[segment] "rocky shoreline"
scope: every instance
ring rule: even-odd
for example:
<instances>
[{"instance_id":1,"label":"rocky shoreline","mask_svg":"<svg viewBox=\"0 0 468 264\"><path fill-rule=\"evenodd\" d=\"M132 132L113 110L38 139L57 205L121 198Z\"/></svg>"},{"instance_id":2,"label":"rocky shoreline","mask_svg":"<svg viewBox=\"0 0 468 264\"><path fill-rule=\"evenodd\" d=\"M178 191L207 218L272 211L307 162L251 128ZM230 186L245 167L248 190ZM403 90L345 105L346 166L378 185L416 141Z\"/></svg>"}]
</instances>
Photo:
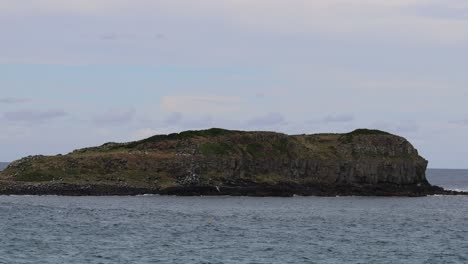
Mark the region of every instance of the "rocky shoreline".
<instances>
[{"instance_id":1,"label":"rocky shoreline","mask_svg":"<svg viewBox=\"0 0 468 264\"><path fill-rule=\"evenodd\" d=\"M0 185L0 195L48 195L71 196L132 196L148 194L170 195L181 196L240 196L263 197L282 197L305 196L320 196L324 197L347 196L370 196L393 197L421 197L431 195L468 195L468 192L464 192L445 190L441 187L428 185L423 186L419 185L396 185L392 184L370 185L332 185L301 186L292 184L270 185L221 186L213 186L207 185L176 187L172 187L163 189L108 185L90 184L79 185L62 183L31 184L4 183Z\"/></svg>"}]
</instances>

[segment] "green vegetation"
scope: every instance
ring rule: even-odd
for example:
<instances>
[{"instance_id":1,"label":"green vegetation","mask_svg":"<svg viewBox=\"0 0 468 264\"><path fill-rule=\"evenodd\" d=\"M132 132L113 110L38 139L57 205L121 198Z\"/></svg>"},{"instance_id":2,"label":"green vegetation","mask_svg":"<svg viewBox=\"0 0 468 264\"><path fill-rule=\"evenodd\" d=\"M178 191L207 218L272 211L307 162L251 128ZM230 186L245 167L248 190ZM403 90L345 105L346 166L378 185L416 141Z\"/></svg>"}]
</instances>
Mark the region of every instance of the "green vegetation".
<instances>
[{"instance_id":1,"label":"green vegetation","mask_svg":"<svg viewBox=\"0 0 468 264\"><path fill-rule=\"evenodd\" d=\"M156 135L146 139L138 141L133 142L126 144L126 148L131 148L148 143L155 143L163 141L172 140L187 140L192 139L196 137L203 137L207 138L220 136L229 135L233 134L240 133L240 131L228 130L217 128L212 128L207 130L191 131L186 131L179 133L174 133L166 135Z\"/></svg>"},{"instance_id":2,"label":"green vegetation","mask_svg":"<svg viewBox=\"0 0 468 264\"><path fill-rule=\"evenodd\" d=\"M194 131L190 131L180 132L179 137L184 139L196 137L214 137L219 136L230 135L240 133L242 132L240 131L229 130L217 128L213 128L206 130Z\"/></svg>"},{"instance_id":3,"label":"green vegetation","mask_svg":"<svg viewBox=\"0 0 468 264\"><path fill-rule=\"evenodd\" d=\"M288 151L288 140L287 138L283 138L278 141L274 141L272 144L273 148L280 153L287 153Z\"/></svg>"},{"instance_id":4,"label":"green vegetation","mask_svg":"<svg viewBox=\"0 0 468 264\"><path fill-rule=\"evenodd\" d=\"M233 152L234 150L233 146L229 144L221 142L215 142L213 143L206 143L200 146L200 151L203 155L210 156L215 156L219 155L221 156L226 155Z\"/></svg>"},{"instance_id":5,"label":"green vegetation","mask_svg":"<svg viewBox=\"0 0 468 264\"><path fill-rule=\"evenodd\" d=\"M263 156L265 149L263 145L259 143L255 142L256 143L251 143L247 145L246 150L251 156L256 157Z\"/></svg>"},{"instance_id":6,"label":"green vegetation","mask_svg":"<svg viewBox=\"0 0 468 264\"><path fill-rule=\"evenodd\" d=\"M384 131L372 129L357 129L349 133L345 134L340 137L340 141L343 143L344 143L348 144L353 142L353 138L354 136L371 135L393 135L389 133Z\"/></svg>"},{"instance_id":7,"label":"green vegetation","mask_svg":"<svg viewBox=\"0 0 468 264\"><path fill-rule=\"evenodd\" d=\"M349 133L345 134L345 135L349 136L366 135L392 135L389 133L384 131L372 129L357 129Z\"/></svg>"},{"instance_id":8,"label":"green vegetation","mask_svg":"<svg viewBox=\"0 0 468 264\"><path fill-rule=\"evenodd\" d=\"M86 148L79 150L74 151L75 153L98 152L123 151L129 150L137 148L144 146L148 144L158 143L166 141L173 141L190 140L198 137L205 138L219 137L222 136L242 133L241 131L229 130L217 128L211 128L211 129L195 131L186 131L179 133L174 133L166 135L156 135L142 140L125 143L121 143L109 142L97 147Z\"/></svg>"},{"instance_id":9,"label":"green vegetation","mask_svg":"<svg viewBox=\"0 0 468 264\"><path fill-rule=\"evenodd\" d=\"M15 178L16 180L26 182L42 182L51 181L57 178L55 176L50 173L46 173L42 171L32 171L30 172L22 173L16 177Z\"/></svg>"}]
</instances>

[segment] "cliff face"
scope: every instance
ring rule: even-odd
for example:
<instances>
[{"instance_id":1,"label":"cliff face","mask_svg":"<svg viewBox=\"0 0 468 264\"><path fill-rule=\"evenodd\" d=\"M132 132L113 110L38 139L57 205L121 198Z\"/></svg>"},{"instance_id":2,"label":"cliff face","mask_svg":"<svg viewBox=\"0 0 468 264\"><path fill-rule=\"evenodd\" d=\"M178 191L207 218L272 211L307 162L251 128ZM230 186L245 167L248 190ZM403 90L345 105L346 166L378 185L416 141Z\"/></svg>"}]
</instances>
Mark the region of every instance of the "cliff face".
<instances>
[{"instance_id":1,"label":"cliff face","mask_svg":"<svg viewBox=\"0 0 468 264\"><path fill-rule=\"evenodd\" d=\"M210 191L199 191L200 194L238 188L253 188L260 186L264 188L280 188L284 186L307 195L307 189L313 190L348 186L354 190L382 186L391 186L396 189L411 186L430 187L425 177L427 162L408 141L400 137L376 130L359 130L346 134L287 135L269 132L246 132L211 129L202 131L189 131L178 134L157 136L140 141L120 144L116 143L109 143L100 147L78 150L66 155L49 157L43 156L28 157L12 163L0 176L4 184L27 185L31 188L56 185L91 186L96 185L143 189L147 192L168 193L172 191L183 193L187 190L202 190L207 187Z\"/></svg>"}]
</instances>

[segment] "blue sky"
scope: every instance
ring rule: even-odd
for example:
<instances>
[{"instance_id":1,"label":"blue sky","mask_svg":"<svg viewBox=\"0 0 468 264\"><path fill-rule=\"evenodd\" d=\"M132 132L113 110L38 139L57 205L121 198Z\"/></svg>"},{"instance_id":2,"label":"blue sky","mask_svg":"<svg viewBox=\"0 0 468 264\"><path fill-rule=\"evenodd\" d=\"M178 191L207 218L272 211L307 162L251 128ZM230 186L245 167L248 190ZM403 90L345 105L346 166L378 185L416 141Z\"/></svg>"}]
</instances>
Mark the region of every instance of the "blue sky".
<instances>
[{"instance_id":1,"label":"blue sky","mask_svg":"<svg viewBox=\"0 0 468 264\"><path fill-rule=\"evenodd\" d=\"M362 127L381 129L407 137L430 162L430 167L468 168L468 73L468 2L459 0L326 0L236 0L161 1L139 0L86 0L76 1L42 0L0 1L0 161L10 161L27 155L66 153L74 149L108 142L136 140L156 134L214 127L254 130L273 130L288 133L345 132Z\"/></svg>"}]
</instances>

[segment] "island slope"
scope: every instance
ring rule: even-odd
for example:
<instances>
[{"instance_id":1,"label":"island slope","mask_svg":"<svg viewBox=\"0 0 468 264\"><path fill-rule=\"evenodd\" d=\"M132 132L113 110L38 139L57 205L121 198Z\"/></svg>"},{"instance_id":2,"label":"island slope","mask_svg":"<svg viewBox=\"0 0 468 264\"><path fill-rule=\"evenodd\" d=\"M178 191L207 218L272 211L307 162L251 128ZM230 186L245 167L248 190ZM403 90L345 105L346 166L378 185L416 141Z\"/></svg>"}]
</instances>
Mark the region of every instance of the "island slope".
<instances>
[{"instance_id":1,"label":"island slope","mask_svg":"<svg viewBox=\"0 0 468 264\"><path fill-rule=\"evenodd\" d=\"M288 135L271 132L250 132L219 129L210 129L199 131L188 131L176 134L158 135L144 140L127 143L108 143L98 147L77 150L66 155L50 156L32 156L13 162L0 175L0 193L10 194L109 195L129 195L149 193L183 195L250 195L255 196L330 195L378 195L417 196L440 193L445 194L456 194L429 184L425 176L427 162L406 139L382 131L361 129L345 134Z\"/></svg>"}]
</instances>

